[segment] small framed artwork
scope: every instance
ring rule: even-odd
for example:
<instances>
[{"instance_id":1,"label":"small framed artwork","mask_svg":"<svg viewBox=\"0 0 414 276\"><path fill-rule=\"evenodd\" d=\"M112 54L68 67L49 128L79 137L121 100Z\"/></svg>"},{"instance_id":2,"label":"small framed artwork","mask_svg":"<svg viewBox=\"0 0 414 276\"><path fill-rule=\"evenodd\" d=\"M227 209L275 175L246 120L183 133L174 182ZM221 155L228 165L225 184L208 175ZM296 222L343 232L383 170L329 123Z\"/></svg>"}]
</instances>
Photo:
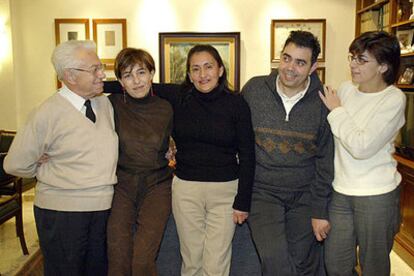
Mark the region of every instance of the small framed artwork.
<instances>
[{"instance_id":1,"label":"small framed artwork","mask_svg":"<svg viewBox=\"0 0 414 276\"><path fill-rule=\"evenodd\" d=\"M316 72L322 84L325 84L325 67L318 67L316 70Z\"/></svg>"},{"instance_id":2,"label":"small framed artwork","mask_svg":"<svg viewBox=\"0 0 414 276\"><path fill-rule=\"evenodd\" d=\"M173 33L159 33L160 71L160 81L168 83L181 83L185 80L186 68L186 61L188 52L195 44L209 44L217 49L222 59L226 69L229 86L233 91L239 91L240 87L240 32L220 33L209 33L187 32L175 32Z\"/></svg>"},{"instance_id":3,"label":"small framed artwork","mask_svg":"<svg viewBox=\"0 0 414 276\"><path fill-rule=\"evenodd\" d=\"M406 67L400 76L398 80L398 84L404 84L408 85L412 83L414 78L414 67Z\"/></svg>"},{"instance_id":4,"label":"small framed artwork","mask_svg":"<svg viewBox=\"0 0 414 276\"><path fill-rule=\"evenodd\" d=\"M321 52L318 58L318 62L325 62L325 54L326 32L326 19L285 19L283 20L272 20L271 27L271 62L279 62L281 53L283 49L284 44L289 35L291 31L300 30L304 31L308 31L315 35L318 39L321 47Z\"/></svg>"},{"instance_id":5,"label":"small framed artwork","mask_svg":"<svg viewBox=\"0 0 414 276\"><path fill-rule=\"evenodd\" d=\"M116 56L122 49L127 47L127 34L126 19L93 19L93 39L97 46L97 53L103 64L105 64L107 69L113 69L114 62Z\"/></svg>"},{"instance_id":6,"label":"small framed artwork","mask_svg":"<svg viewBox=\"0 0 414 276\"><path fill-rule=\"evenodd\" d=\"M66 41L71 40L86 40L90 39L90 34L89 19L64 18L56 18L55 21L55 41L57 45ZM62 87L62 83L57 79L57 88Z\"/></svg>"},{"instance_id":7,"label":"small framed artwork","mask_svg":"<svg viewBox=\"0 0 414 276\"><path fill-rule=\"evenodd\" d=\"M86 40L90 39L89 19L77 19L65 18L63 19L55 19L55 37L56 45L69 40Z\"/></svg>"},{"instance_id":8,"label":"small framed artwork","mask_svg":"<svg viewBox=\"0 0 414 276\"><path fill-rule=\"evenodd\" d=\"M405 51L411 51L413 42L414 30L414 29L409 29L405 30L397 30L396 33L396 37L398 38L400 45L400 47L403 54L404 52Z\"/></svg>"}]
</instances>

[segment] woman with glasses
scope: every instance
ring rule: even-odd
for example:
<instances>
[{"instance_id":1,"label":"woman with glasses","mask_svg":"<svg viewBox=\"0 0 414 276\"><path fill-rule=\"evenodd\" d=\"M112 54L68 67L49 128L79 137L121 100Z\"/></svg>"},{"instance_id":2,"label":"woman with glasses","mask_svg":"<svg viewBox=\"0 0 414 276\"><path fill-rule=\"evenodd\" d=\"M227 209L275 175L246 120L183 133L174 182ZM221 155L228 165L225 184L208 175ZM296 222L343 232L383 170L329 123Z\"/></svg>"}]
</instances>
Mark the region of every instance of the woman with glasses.
<instances>
[{"instance_id":1,"label":"woman with glasses","mask_svg":"<svg viewBox=\"0 0 414 276\"><path fill-rule=\"evenodd\" d=\"M404 124L405 96L401 90L394 86L398 73L400 61L400 47L396 37L385 32L367 32L356 38L349 47L349 57L352 80L342 84L337 91L329 87L325 87L325 96L320 92L320 97L330 111L328 118L335 141L335 176L333 184L334 191L329 211L329 217L332 227L326 242L326 264L328 275L357 275L355 269L358 261L363 275L390 275L390 265L389 254L392 248L394 236L398 231L400 220L400 211L399 207L401 175L397 171L397 163L392 156L394 152L394 141L400 129Z\"/></svg>"},{"instance_id":2,"label":"woman with glasses","mask_svg":"<svg viewBox=\"0 0 414 276\"><path fill-rule=\"evenodd\" d=\"M115 128L119 138L119 157L117 169L118 184L116 185L107 229L108 241L108 251L109 275L139 275L152 276L157 275L155 262L166 224L171 211L171 189L172 173L168 166L168 161L165 157L169 144L169 139L172 128L172 109L169 103L152 94L152 81L155 71L154 61L150 54L141 49L125 48L117 56L115 62L115 74L123 89L123 94L113 94L109 97L114 109Z\"/></svg>"}]
</instances>

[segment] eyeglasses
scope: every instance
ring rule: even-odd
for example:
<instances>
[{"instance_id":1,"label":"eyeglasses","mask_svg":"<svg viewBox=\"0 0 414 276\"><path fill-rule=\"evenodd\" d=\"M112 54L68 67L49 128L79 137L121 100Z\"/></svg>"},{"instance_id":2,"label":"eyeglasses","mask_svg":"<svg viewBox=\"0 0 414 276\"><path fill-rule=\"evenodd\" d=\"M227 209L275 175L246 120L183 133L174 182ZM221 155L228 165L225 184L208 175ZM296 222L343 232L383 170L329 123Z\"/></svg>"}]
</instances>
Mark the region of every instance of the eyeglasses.
<instances>
[{"instance_id":1,"label":"eyeglasses","mask_svg":"<svg viewBox=\"0 0 414 276\"><path fill-rule=\"evenodd\" d=\"M371 62L374 60L367 60L361 56L360 55L356 56L350 55L349 54L348 59L350 63L353 61L358 65L363 65L369 62Z\"/></svg>"},{"instance_id":2,"label":"eyeglasses","mask_svg":"<svg viewBox=\"0 0 414 276\"><path fill-rule=\"evenodd\" d=\"M99 71L100 73L104 72L106 68L105 64L99 64L101 65L97 65L91 66L91 68L90 69L76 68L68 68L66 69L70 69L83 72L87 72L94 75L98 74Z\"/></svg>"}]
</instances>

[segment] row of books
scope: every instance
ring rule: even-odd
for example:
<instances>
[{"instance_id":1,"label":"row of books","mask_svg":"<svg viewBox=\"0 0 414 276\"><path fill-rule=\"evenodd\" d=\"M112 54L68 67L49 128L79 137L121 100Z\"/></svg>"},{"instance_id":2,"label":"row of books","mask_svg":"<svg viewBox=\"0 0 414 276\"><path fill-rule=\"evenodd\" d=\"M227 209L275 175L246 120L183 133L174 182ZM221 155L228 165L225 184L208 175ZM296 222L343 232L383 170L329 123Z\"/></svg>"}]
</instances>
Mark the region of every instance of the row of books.
<instances>
[{"instance_id":1,"label":"row of books","mask_svg":"<svg viewBox=\"0 0 414 276\"><path fill-rule=\"evenodd\" d=\"M384 4L380 9L376 10L370 10L365 12L361 14L361 33L369 31L378 30L382 30L386 28L388 26L390 14L389 9L389 4Z\"/></svg>"}]
</instances>

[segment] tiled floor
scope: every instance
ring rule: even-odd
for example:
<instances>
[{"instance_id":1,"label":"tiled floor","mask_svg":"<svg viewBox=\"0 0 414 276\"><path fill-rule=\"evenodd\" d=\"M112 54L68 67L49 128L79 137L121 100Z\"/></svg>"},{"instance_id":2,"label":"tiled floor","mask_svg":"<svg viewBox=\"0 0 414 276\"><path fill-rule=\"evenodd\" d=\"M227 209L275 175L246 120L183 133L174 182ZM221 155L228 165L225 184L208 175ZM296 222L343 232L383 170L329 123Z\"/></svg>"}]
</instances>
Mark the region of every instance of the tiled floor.
<instances>
[{"instance_id":1,"label":"tiled floor","mask_svg":"<svg viewBox=\"0 0 414 276\"><path fill-rule=\"evenodd\" d=\"M33 202L34 192L33 189L24 193L23 211L24 228L26 241L30 255L24 256L21 249L19 239L16 237L14 220L10 220L2 225L0 225L0 275L9 276L14 275L17 270L26 262L39 246L33 215ZM414 271L396 254L392 251L391 256L391 276L403 276L414 275Z\"/></svg>"},{"instance_id":2,"label":"tiled floor","mask_svg":"<svg viewBox=\"0 0 414 276\"><path fill-rule=\"evenodd\" d=\"M32 255L39 248L37 234L33 214L33 203L34 191L33 190L26 191L23 196L23 217L25 237L29 253L29 255L23 255L21 248L19 239L16 235L15 228L15 221L13 218L0 226L0 275L14 275L15 273Z\"/></svg>"}]
</instances>

